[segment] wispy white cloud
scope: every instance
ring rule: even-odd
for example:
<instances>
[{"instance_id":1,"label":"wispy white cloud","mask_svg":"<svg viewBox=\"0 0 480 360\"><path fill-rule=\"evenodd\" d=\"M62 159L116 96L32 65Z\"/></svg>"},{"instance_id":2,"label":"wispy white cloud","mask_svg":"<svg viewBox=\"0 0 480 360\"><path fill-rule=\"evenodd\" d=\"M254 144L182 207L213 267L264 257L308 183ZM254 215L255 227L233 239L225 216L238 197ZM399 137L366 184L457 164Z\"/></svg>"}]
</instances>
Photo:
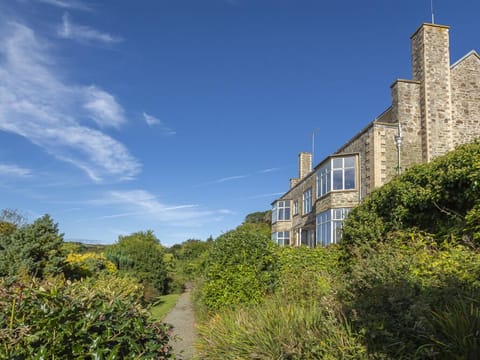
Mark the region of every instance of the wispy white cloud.
<instances>
[{"instance_id":1,"label":"wispy white cloud","mask_svg":"<svg viewBox=\"0 0 480 360\"><path fill-rule=\"evenodd\" d=\"M260 170L259 173L263 174L273 172L279 171L281 169L277 168L266 168L268 169Z\"/></svg>"},{"instance_id":2,"label":"wispy white cloud","mask_svg":"<svg viewBox=\"0 0 480 360\"><path fill-rule=\"evenodd\" d=\"M102 127L117 127L125 121L122 108L112 95L94 86L78 86L65 83L56 73L56 63L48 52L50 44L37 37L31 29L18 23L9 23L0 34L0 130L10 132L24 137L45 150L52 155L81 169L93 180L98 181L108 177L119 179L130 179L140 172L141 165L129 152L126 147L102 131L81 124L88 118L93 120Z\"/></svg>"},{"instance_id":3,"label":"wispy white cloud","mask_svg":"<svg viewBox=\"0 0 480 360\"><path fill-rule=\"evenodd\" d=\"M79 10L90 11L92 10L90 6L83 2L78 0L36 0L39 2L65 9Z\"/></svg>"},{"instance_id":4,"label":"wispy white cloud","mask_svg":"<svg viewBox=\"0 0 480 360\"><path fill-rule=\"evenodd\" d=\"M254 199L263 198L279 196L285 193L283 192L278 192L276 193L271 193L256 195L248 197L248 199Z\"/></svg>"},{"instance_id":5,"label":"wispy white cloud","mask_svg":"<svg viewBox=\"0 0 480 360\"><path fill-rule=\"evenodd\" d=\"M32 174L31 170L15 165L5 164L0 164L0 175L3 176L9 176L13 177L26 178L32 176Z\"/></svg>"},{"instance_id":6,"label":"wispy white cloud","mask_svg":"<svg viewBox=\"0 0 480 360\"><path fill-rule=\"evenodd\" d=\"M124 40L120 37L105 33L91 27L82 25L78 25L72 22L68 13L64 13L62 20L63 20L57 31L58 36L65 39L69 39L77 41L82 43L95 42L100 42L108 44L117 43L121 42Z\"/></svg>"},{"instance_id":7,"label":"wispy white cloud","mask_svg":"<svg viewBox=\"0 0 480 360\"><path fill-rule=\"evenodd\" d=\"M129 217L141 216L143 218L148 217L157 222L162 222L177 226L200 226L204 224L223 217L232 213L231 211L226 209L212 210L205 210L196 204L184 204L176 205L164 204L154 195L145 190L137 189L138 190L109 191L103 198L90 201L91 205L100 206L105 206L118 208L128 210L99 217L98 219Z\"/></svg>"},{"instance_id":8,"label":"wispy white cloud","mask_svg":"<svg viewBox=\"0 0 480 360\"><path fill-rule=\"evenodd\" d=\"M159 128L161 132L165 134L166 135L175 135L176 133L175 131L169 128L159 119L145 112L143 112L143 116L145 121L148 125L148 126L153 127L155 126Z\"/></svg>"},{"instance_id":9,"label":"wispy white cloud","mask_svg":"<svg viewBox=\"0 0 480 360\"><path fill-rule=\"evenodd\" d=\"M86 100L84 104L84 108L89 111L93 120L101 127L118 127L125 122L124 111L112 95L94 86L85 87L84 89Z\"/></svg>"},{"instance_id":10,"label":"wispy white cloud","mask_svg":"<svg viewBox=\"0 0 480 360\"><path fill-rule=\"evenodd\" d=\"M226 177L221 178L193 186L195 187L199 187L216 184L219 184L232 181L238 180L249 177L252 175L246 174L242 175L238 175Z\"/></svg>"},{"instance_id":11,"label":"wispy white cloud","mask_svg":"<svg viewBox=\"0 0 480 360\"><path fill-rule=\"evenodd\" d=\"M236 175L238 176L233 176L221 178L212 182L213 184L217 184L231 181L245 178L251 176L249 175Z\"/></svg>"}]
</instances>

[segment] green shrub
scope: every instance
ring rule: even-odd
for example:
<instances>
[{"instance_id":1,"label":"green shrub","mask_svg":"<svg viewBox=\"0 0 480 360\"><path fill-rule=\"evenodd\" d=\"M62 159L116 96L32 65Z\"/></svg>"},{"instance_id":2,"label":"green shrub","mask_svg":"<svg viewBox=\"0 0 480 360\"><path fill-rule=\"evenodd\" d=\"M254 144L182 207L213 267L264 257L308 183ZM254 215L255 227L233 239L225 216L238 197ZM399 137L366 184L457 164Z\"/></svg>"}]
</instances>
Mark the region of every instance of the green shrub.
<instances>
[{"instance_id":1,"label":"green shrub","mask_svg":"<svg viewBox=\"0 0 480 360\"><path fill-rule=\"evenodd\" d=\"M69 253L66 258L65 263L66 261L65 272L66 276L71 279L78 279L97 275L101 272L106 272L112 274L116 273L117 269L115 265L105 257L104 253L98 253L88 252L86 253Z\"/></svg>"},{"instance_id":2,"label":"green shrub","mask_svg":"<svg viewBox=\"0 0 480 360\"><path fill-rule=\"evenodd\" d=\"M474 236L480 227L478 211L478 204L480 200L480 143L461 145L455 150L429 163L415 166L375 191L358 206L351 211L343 227L343 243L347 251L351 250L352 246L358 246L368 242L381 242L388 238L388 234L400 230L406 230L414 228L436 235L438 241L448 240L451 236L458 237L465 235L470 239L479 238ZM477 205L477 210L471 212ZM469 226L465 227L467 219Z\"/></svg>"},{"instance_id":3,"label":"green shrub","mask_svg":"<svg viewBox=\"0 0 480 360\"><path fill-rule=\"evenodd\" d=\"M278 276L276 267L275 246L271 240L268 226L261 224L245 224L221 236L211 245L207 262L205 278L201 291L200 299L208 309L215 310L223 307L240 304L257 304L263 301L264 295L273 291L277 283Z\"/></svg>"},{"instance_id":4,"label":"green shrub","mask_svg":"<svg viewBox=\"0 0 480 360\"><path fill-rule=\"evenodd\" d=\"M164 261L164 250L159 241L154 235L152 231L139 232L126 236L120 236L118 242L113 245L106 247L105 252L108 259L113 262L120 272L130 274L136 277L144 284L145 290L145 300L150 301L157 296L166 292L168 288L167 283L167 270Z\"/></svg>"},{"instance_id":5,"label":"green shrub","mask_svg":"<svg viewBox=\"0 0 480 360\"><path fill-rule=\"evenodd\" d=\"M410 233L398 232L394 238L384 243L377 244L373 249L368 243L363 248L357 247L351 270L348 276L348 292L343 294L343 300L356 330L364 333L370 354L381 354L390 358L413 358L415 354L423 358L433 357L429 340L438 338L438 326L431 314L435 312L445 315L444 309L450 308L460 298L480 293L480 255L463 244L442 242L439 246L431 237L418 233ZM445 347L457 346L446 341ZM473 331L468 336L476 336Z\"/></svg>"},{"instance_id":6,"label":"green shrub","mask_svg":"<svg viewBox=\"0 0 480 360\"><path fill-rule=\"evenodd\" d=\"M2 283L0 289L0 358L17 359L91 358L98 359L164 359L171 358L171 351L168 345L168 330L166 325L148 321L148 312L139 304L139 286L124 278L108 277L97 281L93 279L71 283L56 279L27 285L15 284L11 286Z\"/></svg>"},{"instance_id":7,"label":"green shrub","mask_svg":"<svg viewBox=\"0 0 480 360\"><path fill-rule=\"evenodd\" d=\"M317 301L329 293L333 284L333 279L339 275L338 261L340 253L335 245L328 247L320 247L313 249L305 247L281 247L277 248L278 262L280 277L276 293L284 299L288 299L293 302L306 302Z\"/></svg>"},{"instance_id":8,"label":"green shrub","mask_svg":"<svg viewBox=\"0 0 480 360\"><path fill-rule=\"evenodd\" d=\"M21 273L27 273L33 276L40 278L61 273L64 268L65 254L62 249L63 241L63 235L58 232L58 224L54 223L48 214L36 220L31 224L16 227L14 232L0 233L0 276L7 276L14 277Z\"/></svg>"}]
</instances>

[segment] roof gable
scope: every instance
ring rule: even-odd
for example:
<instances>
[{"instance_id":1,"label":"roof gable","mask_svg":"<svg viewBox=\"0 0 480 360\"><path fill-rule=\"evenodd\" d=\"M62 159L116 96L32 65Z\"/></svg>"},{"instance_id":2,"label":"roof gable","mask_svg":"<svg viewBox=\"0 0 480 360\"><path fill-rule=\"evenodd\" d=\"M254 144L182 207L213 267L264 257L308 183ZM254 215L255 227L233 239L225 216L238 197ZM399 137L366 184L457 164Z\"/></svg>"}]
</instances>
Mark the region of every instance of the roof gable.
<instances>
[{"instance_id":1,"label":"roof gable","mask_svg":"<svg viewBox=\"0 0 480 360\"><path fill-rule=\"evenodd\" d=\"M480 55L475 51L477 50L472 50L469 52L461 58L455 62L455 63L451 65L451 69L452 69L458 65L464 62L467 58L474 57L480 61Z\"/></svg>"}]
</instances>

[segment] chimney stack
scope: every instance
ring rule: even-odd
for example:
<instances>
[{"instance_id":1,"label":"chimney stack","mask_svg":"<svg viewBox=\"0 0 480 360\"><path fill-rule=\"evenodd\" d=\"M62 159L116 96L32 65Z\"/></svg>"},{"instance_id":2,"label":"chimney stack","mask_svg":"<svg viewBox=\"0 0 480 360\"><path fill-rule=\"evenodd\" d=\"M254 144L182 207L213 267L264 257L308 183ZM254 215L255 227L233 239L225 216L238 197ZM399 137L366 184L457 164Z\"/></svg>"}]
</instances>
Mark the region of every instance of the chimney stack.
<instances>
[{"instance_id":1,"label":"chimney stack","mask_svg":"<svg viewBox=\"0 0 480 360\"><path fill-rule=\"evenodd\" d=\"M301 152L299 155L299 180L303 179L306 175L312 171L312 154L309 152Z\"/></svg>"}]
</instances>

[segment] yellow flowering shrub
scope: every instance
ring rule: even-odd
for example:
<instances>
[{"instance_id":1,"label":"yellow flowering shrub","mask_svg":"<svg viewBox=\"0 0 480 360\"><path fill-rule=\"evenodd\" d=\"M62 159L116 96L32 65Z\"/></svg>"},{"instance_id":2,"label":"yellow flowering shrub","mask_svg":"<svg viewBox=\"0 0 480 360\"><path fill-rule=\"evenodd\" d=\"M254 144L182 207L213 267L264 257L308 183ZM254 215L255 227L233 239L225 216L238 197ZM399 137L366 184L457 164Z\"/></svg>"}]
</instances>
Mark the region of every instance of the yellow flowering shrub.
<instances>
[{"instance_id":1,"label":"yellow flowering shrub","mask_svg":"<svg viewBox=\"0 0 480 360\"><path fill-rule=\"evenodd\" d=\"M88 277L93 275L99 272L106 272L110 274L113 274L117 272L117 269L114 263L107 259L104 253L99 253L90 252L81 254L77 253L71 253L67 255L66 260L68 271L71 276L75 278L79 278Z\"/></svg>"}]
</instances>

